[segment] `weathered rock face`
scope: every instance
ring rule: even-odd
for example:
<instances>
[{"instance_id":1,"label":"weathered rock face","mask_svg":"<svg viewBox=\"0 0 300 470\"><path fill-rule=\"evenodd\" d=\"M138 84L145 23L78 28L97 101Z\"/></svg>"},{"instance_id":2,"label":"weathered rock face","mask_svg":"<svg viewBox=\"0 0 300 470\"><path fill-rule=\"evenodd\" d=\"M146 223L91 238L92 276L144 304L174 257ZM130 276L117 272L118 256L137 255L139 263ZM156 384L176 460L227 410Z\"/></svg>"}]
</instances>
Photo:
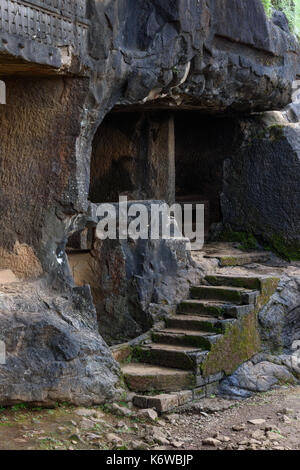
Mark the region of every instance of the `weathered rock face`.
<instances>
[{"instance_id":1,"label":"weathered rock face","mask_svg":"<svg viewBox=\"0 0 300 470\"><path fill-rule=\"evenodd\" d=\"M267 352L275 354L291 351L294 342L300 340L300 277L292 277L284 276L280 282L278 291L273 295L271 300L259 314L259 323L263 349Z\"/></svg>"},{"instance_id":2,"label":"weathered rock face","mask_svg":"<svg viewBox=\"0 0 300 470\"><path fill-rule=\"evenodd\" d=\"M78 139L84 123L84 112L82 108L82 102L88 90L88 81L84 79L56 78L10 78L6 80L7 96L7 105L1 106L0 173L1 196L0 203L0 251L1 255L0 268L11 268L21 279L35 278L45 272L59 274L61 270L57 257L63 245L66 231L65 224L69 214L74 214L74 207L81 189L79 183L75 184L79 169L83 171L85 161L77 162L75 155Z\"/></svg>"},{"instance_id":3,"label":"weathered rock face","mask_svg":"<svg viewBox=\"0 0 300 470\"><path fill-rule=\"evenodd\" d=\"M0 403L5 405L22 402L40 403L44 405L52 405L60 401L89 405L99 403L114 398L119 371L118 366L113 359L107 346L97 331L96 315L88 288L78 288L72 292L57 295L37 283L16 283L2 290L0 305L0 338L6 345L6 364L0 366Z\"/></svg>"},{"instance_id":4,"label":"weathered rock face","mask_svg":"<svg viewBox=\"0 0 300 470\"><path fill-rule=\"evenodd\" d=\"M268 109L274 106L281 106L288 100L289 90L297 65L297 46L295 40L288 34L268 20L260 0L253 0L250 5L247 0L174 1L166 3L158 0L154 2L141 0L132 2L125 1L111 2L91 2L90 13L92 24L90 39L90 54L94 58L97 69L104 75L102 58L108 59L106 71L110 70L109 80L116 76L121 80L126 77L126 87L124 92L119 94L117 101L122 104L139 102L155 98L168 104L169 99L176 105L211 110L223 110L228 108L249 110ZM109 62L114 63L114 68L108 66ZM105 87L101 87L101 91L105 94ZM115 87L114 93L119 93Z\"/></svg>"},{"instance_id":5,"label":"weathered rock face","mask_svg":"<svg viewBox=\"0 0 300 470\"><path fill-rule=\"evenodd\" d=\"M175 310L177 302L187 296L191 282L195 282L200 279L202 273L192 267L188 252L186 252L184 243L163 240L149 241L143 240L133 241L116 241L97 242L95 247L96 259L98 260L99 278L92 286L93 297L98 316L99 331L109 343L119 343L135 337L143 333L153 326L153 317L150 313L154 311L154 303L158 308L163 305L168 306L170 310Z\"/></svg>"},{"instance_id":6,"label":"weathered rock face","mask_svg":"<svg viewBox=\"0 0 300 470\"><path fill-rule=\"evenodd\" d=\"M224 163L224 179L221 203L223 222L230 225L233 230L249 232L267 243L280 254L290 259L300 259L300 213L296 209L300 204L300 192L299 188L300 168L299 124L291 124L284 120L280 114L266 113L264 115L240 121L241 131L240 139L235 151Z\"/></svg>"},{"instance_id":7,"label":"weathered rock face","mask_svg":"<svg viewBox=\"0 0 300 470\"><path fill-rule=\"evenodd\" d=\"M79 0L70 3L62 0L58 11L56 2L47 2L45 27L35 20L33 36L24 26L25 22L8 22L0 34L0 74L7 84L7 104L0 109L1 128L0 151L1 216L0 268L11 268L22 280L45 276L55 286L59 280L61 303L66 295L71 303L58 310L51 300L49 309L40 299L47 297L46 287L41 287L39 296L32 294L29 299L23 291L16 296L9 292L1 300L0 332L8 347L7 366L0 366L1 402L30 401L49 403L58 400L87 403L97 403L112 396L118 373L107 346L98 334L94 311L89 319L82 320L83 310L91 311L90 303L82 309L84 294L77 293L81 300L74 306L67 286L72 284L65 251L68 236L75 231L82 230L89 221L90 166L93 138L105 115L116 106L146 107L142 109L196 109L209 113L260 111L281 108L290 101L292 83L298 71L298 45L294 37L267 19L260 0L166 0ZM115 333L119 339L135 335L148 326L150 320L144 306L166 299L175 303L178 292L182 294L188 283L187 259L176 261L177 250L160 243L140 247L125 245L111 245L111 254L104 252L107 266L102 265L101 279L108 281L100 289L98 303L104 317L103 330L107 337L113 321L117 318ZM173 197L169 186L164 193L162 172L155 182L155 171L147 197ZM23 16L41 8L39 1L29 0L24 3ZM67 22L70 27L65 37L57 37L54 32ZM21 329L22 335L17 344L15 339ZM16 7L15 0L8 0L10 6ZM158 156L154 169L160 168ZM115 259L121 266L112 266ZM183 286L178 287L175 276ZM114 281L119 282L116 293ZM115 301L109 305L111 295ZM124 336L119 332L125 328Z\"/></svg>"}]
</instances>

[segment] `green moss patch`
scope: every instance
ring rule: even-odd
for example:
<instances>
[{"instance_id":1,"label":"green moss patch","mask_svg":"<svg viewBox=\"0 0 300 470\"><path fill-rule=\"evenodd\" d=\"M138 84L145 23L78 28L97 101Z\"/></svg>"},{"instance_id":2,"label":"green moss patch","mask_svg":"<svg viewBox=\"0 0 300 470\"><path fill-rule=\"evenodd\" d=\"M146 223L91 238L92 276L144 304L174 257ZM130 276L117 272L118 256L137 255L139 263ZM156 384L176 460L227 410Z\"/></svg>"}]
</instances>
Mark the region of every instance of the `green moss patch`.
<instances>
[{"instance_id":1,"label":"green moss patch","mask_svg":"<svg viewBox=\"0 0 300 470\"><path fill-rule=\"evenodd\" d=\"M279 278L271 277L261 279L261 292L257 299L257 303L253 311L236 322L227 327L225 333L216 343L212 345L211 349L206 359L201 365L202 373L204 377L223 371L227 375L232 374L240 364L248 360L256 353L260 350L260 341L257 320L258 313L269 300L271 296L275 291L279 282Z\"/></svg>"},{"instance_id":2,"label":"green moss patch","mask_svg":"<svg viewBox=\"0 0 300 470\"><path fill-rule=\"evenodd\" d=\"M220 237L220 241L229 242L239 242L240 244L239 248L243 251L246 251L253 250L257 249L258 245L257 241L253 234L241 231L241 232L237 231L233 231L229 226L226 226L222 233Z\"/></svg>"},{"instance_id":3,"label":"green moss patch","mask_svg":"<svg viewBox=\"0 0 300 470\"><path fill-rule=\"evenodd\" d=\"M288 244L284 240L280 235L273 234L269 241L265 243L264 247L274 252L285 259L289 261L300 261L300 245L296 242Z\"/></svg>"},{"instance_id":4,"label":"green moss patch","mask_svg":"<svg viewBox=\"0 0 300 470\"><path fill-rule=\"evenodd\" d=\"M217 286L229 286L256 290L260 290L261 284L260 278L252 277L225 276L216 276L208 275L204 278L212 285Z\"/></svg>"},{"instance_id":5,"label":"green moss patch","mask_svg":"<svg viewBox=\"0 0 300 470\"><path fill-rule=\"evenodd\" d=\"M242 363L246 361L258 351L260 345L255 313L252 312L236 323L228 327L223 337L213 345L207 358L202 365L202 373L204 377L223 371L227 375L232 374L237 367Z\"/></svg>"}]
</instances>

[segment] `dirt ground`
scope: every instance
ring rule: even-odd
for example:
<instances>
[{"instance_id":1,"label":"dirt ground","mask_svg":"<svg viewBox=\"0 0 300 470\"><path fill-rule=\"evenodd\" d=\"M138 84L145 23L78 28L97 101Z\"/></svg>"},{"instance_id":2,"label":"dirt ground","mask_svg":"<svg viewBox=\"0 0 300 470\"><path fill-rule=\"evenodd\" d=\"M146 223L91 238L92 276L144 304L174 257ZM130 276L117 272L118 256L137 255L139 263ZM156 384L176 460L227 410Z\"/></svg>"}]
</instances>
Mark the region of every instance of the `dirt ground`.
<instances>
[{"instance_id":1,"label":"dirt ground","mask_svg":"<svg viewBox=\"0 0 300 470\"><path fill-rule=\"evenodd\" d=\"M151 419L142 417L127 403L120 403L122 417L118 410L108 405L89 408L78 408L64 404L53 409L29 408L23 404L0 409L0 450L59 450L92 449L107 450L111 449L126 450L137 449L156 450L160 449L173 450L233 450L262 450L300 450L300 386L295 387L285 387L253 397L244 401L226 400L215 397L203 400L175 413Z\"/></svg>"},{"instance_id":2,"label":"dirt ground","mask_svg":"<svg viewBox=\"0 0 300 470\"><path fill-rule=\"evenodd\" d=\"M207 411L196 414L181 415L173 432L177 429L177 438L184 437L187 441L186 449L250 450L300 450L300 386L297 387L285 387L277 390L259 394L252 398L239 402L233 401L231 407L226 399L223 403L217 398L207 407ZM222 411L211 412L219 408ZM225 411L221 408L230 406ZM209 445L205 444L208 439Z\"/></svg>"}]
</instances>

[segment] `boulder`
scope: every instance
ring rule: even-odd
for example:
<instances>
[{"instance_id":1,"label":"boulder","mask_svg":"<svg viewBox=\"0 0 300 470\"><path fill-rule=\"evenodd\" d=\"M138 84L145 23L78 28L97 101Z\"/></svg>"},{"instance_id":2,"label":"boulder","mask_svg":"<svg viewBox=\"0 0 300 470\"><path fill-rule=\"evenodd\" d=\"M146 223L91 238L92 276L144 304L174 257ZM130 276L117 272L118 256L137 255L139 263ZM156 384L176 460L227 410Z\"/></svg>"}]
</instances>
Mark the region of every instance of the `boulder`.
<instances>
[{"instance_id":1,"label":"boulder","mask_svg":"<svg viewBox=\"0 0 300 470\"><path fill-rule=\"evenodd\" d=\"M188 295L190 284L199 282L203 274L202 268L196 266L187 247L187 239L183 238L157 239L152 240L149 233L149 239L129 239L103 240L97 239L94 244L90 259L91 269L90 283L97 314L99 329L100 333L109 344L115 344L122 343L139 336L151 328L155 320L162 318L166 314L176 310L176 304ZM151 224L151 205L160 205L163 201L148 201L139 201L146 209L149 216L149 227ZM99 219L97 215L97 204L91 204L91 216L96 224ZM118 216L119 204L114 204ZM128 202L129 210L132 204Z\"/></svg>"},{"instance_id":2,"label":"boulder","mask_svg":"<svg viewBox=\"0 0 300 470\"><path fill-rule=\"evenodd\" d=\"M65 402L86 406L102 403L113 398L116 391L115 387L119 377L119 366L113 359L108 347L98 333L95 311L92 305L89 289L76 289L62 295L42 288L38 283L19 284L19 292L8 295L2 294L0 304L0 338L5 344L6 354L5 363L0 365L0 404L7 405L25 402L51 406L58 402Z\"/></svg>"},{"instance_id":3,"label":"boulder","mask_svg":"<svg viewBox=\"0 0 300 470\"><path fill-rule=\"evenodd\" d=\"M295 378L287 367L269 362L265 361L253 364L250 360L242 365L228 378L224 382L228 388L227 391L228 393L231 386L254 392L264 392L269 390L275 386L285 384L296 384L297 382Z\"/></svg>"},{"instance_id":4,"label":"boulder","mask_svg":"<svg viewBox=\"0 0 300 470\"><path fill-rule=\"evenodd\" d=\"M142 409L138 411L137 416L143 418L147 419L153 422L154 422L158 419L158 415L156 411L154 409L148 408L150 409Z\"/></svg>"},{"instance_id":5,"label":"boulder","mask_svg":"<svg viewBox=\"0 0 300 470\"><path fill-rule=\"evenodd\" d=\"M292 351L298 351L295 346L300 339L300 276L296 273L293 275L286 274L282 276L277 292L273 295L268 303L258 314L260 335L262 342L262 347L264 351L273 354L280 354L284 353L288 354Z\"/></svg>"}]
</instances>

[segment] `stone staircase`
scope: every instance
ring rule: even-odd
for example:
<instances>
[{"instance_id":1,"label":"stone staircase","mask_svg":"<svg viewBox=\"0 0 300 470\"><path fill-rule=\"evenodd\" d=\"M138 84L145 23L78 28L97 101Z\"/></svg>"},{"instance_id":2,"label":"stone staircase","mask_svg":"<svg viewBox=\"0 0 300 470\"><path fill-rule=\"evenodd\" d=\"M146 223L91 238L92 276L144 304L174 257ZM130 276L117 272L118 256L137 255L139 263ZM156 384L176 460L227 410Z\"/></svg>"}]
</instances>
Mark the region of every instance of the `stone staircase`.
<instances>
[{"instance_id":1,"label":"stone staircase","mask_svg":"<svg viewBox=\"0 0 300 470\"><path fill-rule=\"evenodd\" d=\"M243 362L253 355L259 347L257 341L256 314L277 287L279 279L267 277L240 277L215 275L206 277L203 285L190 287L190 298L177 305L177 314L165 317L165 328L154 328L151 333L151 341L134 347L131 353L131 362L121 364L126 384L131 391L148 395L148 403L152 393L159 392L175 392L181 405L183 395L177 393L188 389L191 393L185 393L186 401L201 397L213 392L224 375L232 372ZM145 398L140 395L134 400L137 406L145 406ZM174 405L174 399L169 401ZM153 395L150 400L155 401Z\"/></svg>"}]
</instances>

